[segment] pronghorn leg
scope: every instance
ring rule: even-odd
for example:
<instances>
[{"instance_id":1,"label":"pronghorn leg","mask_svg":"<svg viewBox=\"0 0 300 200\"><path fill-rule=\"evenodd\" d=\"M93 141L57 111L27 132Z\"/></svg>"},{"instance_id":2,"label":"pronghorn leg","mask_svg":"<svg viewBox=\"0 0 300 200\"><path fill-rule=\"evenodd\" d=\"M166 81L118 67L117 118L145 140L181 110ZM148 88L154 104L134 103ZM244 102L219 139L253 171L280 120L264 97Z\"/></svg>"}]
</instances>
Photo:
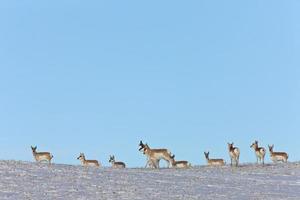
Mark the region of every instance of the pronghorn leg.
<instances>
[{"instance_id":1,"label":"pronghorn leg","mask_svg":"<svg viewBox=\"0 0 300 200\"><path fill-rule=\"evenodd\" d=\"M148 164L150 168L155 168L156 170L157 166L156 161L154 160L152 160L150 159Z\"/></svg>"},{"instance_id":2,"label":"pronghorn leg","mask_svg":"<svg viewBox=\"0 0 300 200\"><path fill-rule=\"evenodd\" d=\"M155 162L152 160L150 158L148 164L149 168L156 168Z\"/></svg>"},{"instance_id":3,"label":"pronghorn leg","mask_svg":"<svg viewBox=\"0 0 300 200\"><path fill-rule=\"evenodd\" d=\"M149 158L148 161L148 166L151 168L157 168L156 165L156 161L152 159Z\"/></svg>"},{"instance_id":4,"label":"pronghorn leg","mask_svg":"<svg viewBox=\"0 0 300 200\"><path fill-rule=\"evenodd\" d=\"M263 158L261 157L259 157L259 162L262 163Z\"/></svg>"},{"instance_id":5,"label":"pronghorn leg","mask_svg":"<svg viewBox=\"0 0 300 200\"><path fill-rule=\"evenodd\" d=\"M152 168L156 168L156 165L154 161L151 161L150 164L151 166L148 167Z\"/></svg>"},{"instance_id":6,"label":"pronghorn leg","mask_svg":"<svg viewBox=\"0 0 300 200\"><path fill-rule=\"evenodd\" d=\"M260 162L261 164L262 162L262 158L261 156L259 160Z\"/></svg>"},{"instance_id":7,"label":"pronghorn leg","mask_svg":"<svg viewBox=\"0 0 300 200\"><path fill-rule=\"evenodd\" d=\"M155 168L158 169L159 169L159 160L156 160L154 164Z\"/></svg>"},{"instance_id":8,"label":"pronghorn leg","mask_svg":"<svg viewBox=\"0 0 300 200\"><path fill-rule=\"evenodd\" d=\"M156 170L157 166L156 161L152 160L150 160L151 162L150 161L151 167L151 168L155 168Z\"/></svg>"},{"instance_id":9,"label":"pronghorn leg","mask_svg":"<svg viewBox=\"0 0 300 200\"><path fill-rule=\"evenodd\" d=\"M172 162L168 160L167 163L168 161L168 168L170 168L170 163ZM172 165L171 164L171 166L172 166Z\"/></svg>"},{"instance_id":10,"label":"pronghorn leg","mask_svg":"<svg viewBox=\"0 0 300 200\"><path fill-rule=\"evenodd\" d=\"M145 167L146 169L148 165L151 166L149 165L150 163L150 159L148 157Z\"/></svg>"},{"instance_id":11,"label":"pronghorn leg","mask_svg":"<svg viewBox=\"0 0 300 200\"><path fill-rule=\"evenodd\" d=\"M158 163L156 164L158 169L160 168L159 164L160 160L155 161Z\"/></svg>"},{"instance_id":12,"label":"pronghorn leg","mask_svg":"<svg viewBox=\"0 0 300 200\"><path fill-rule=\"evenodd\" d=\"M233 159L231 157L231 167L233 164Z\"/></svg>"}]
</instances>

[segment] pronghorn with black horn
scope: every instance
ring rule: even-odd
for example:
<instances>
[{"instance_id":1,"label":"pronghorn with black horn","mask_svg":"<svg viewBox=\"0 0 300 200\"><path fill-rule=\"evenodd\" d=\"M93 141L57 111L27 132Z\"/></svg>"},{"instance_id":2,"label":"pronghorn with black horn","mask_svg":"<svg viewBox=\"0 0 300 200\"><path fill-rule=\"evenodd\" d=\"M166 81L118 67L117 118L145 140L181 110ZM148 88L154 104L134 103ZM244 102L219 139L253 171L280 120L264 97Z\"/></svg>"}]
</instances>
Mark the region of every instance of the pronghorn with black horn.
<instances>
[{"instance_id":1,"label":"pronghorn with black horn","mask_svg":"<svg viewBox=\"0 0 300 200\"><path fill-rule=\"evenodd\" d=\"M232 146L235 144L233 143L228 143L228 149L231 161L231 166L233 165L233 161L234 161L236 166L240 165L239 164L240 151L239 148Z\"/></svg>"},{"instance_id":2,"label":"pronghorn with black horn","mask_svg":"<svg viewBox=\"0 0 300 200\"><path fill-rule=\"evenodd\" d=\"M147 157L147 161L145 167L146 169L148 165L150 168L158 168L157 160L152 159L154 158L151 159L148 155L147 156L145 152L145 149L146 145L142 143L144 142L140 141L139 146L139 148L140 146L139 151L143 151L144 156L145 154Z\"/></svg>"},{"instance_id":3,"label":"pronghorn with black horn","mask_svg":"<svg viewBox=\"0 0 300 200\"><path fill-rule=\"evenodd\" d=\"M139 146L139 148L140 146L139 151L143 151L144 156L145 154L147 157L147 161L145 167L146 169L148 165L150 168L158 168L157 165L157 161L152 159L151 161L151 159L148 155L147 156L145 152L145 149L146 145L142 143L144 142L140 141Z\"/></svg>"},{"instance_id":4,"label":"pronghorn with black horn","mask_svg":"<svg viewBox=\"0 0 300 200\"><path fill-rule=\"evenodd\" d=\"M257 164L260 162L258 161L262 162L263 166L264 164L264 163L266 151L264 147L259 147L258 145L258 141L256 141L249 147L254 149L257 160Z\"/></svg>"},{"instance_id":5,"label":"pronghorn with black horn","mask_svg":"<svg viewBox=\"0 0 300 200\"><path fill-rule=\"evenodd\" d=\"M225 161L222 159L210 159L209 156L209 152L205 153L207 152L204 152L205 157L207 161L207 164L210 166L221 166L225 165Z\"/></svg>"},{"instance_id":6,"label":"pronghorn with black horn","mask_svg":"<svg viewBox=\"0 0 300 200\"><path fill-rule=\"evenodd\" d=\"M165 149L151 149L147 144L143 144L143 143L141 140L139 145L140 147L139 151L143 150L143 152L148 158L145 168L149 165L150 167L151 165L155 167L155 168L159 168L159 162L162 158L163 159L168 162L168 168L170 168L170 164L172 163L171 153L169 150Z\"/></svg>"},{"instance_id":7,"label":"pronghorn with black horn","mask_svg":"<svg viewBox=\"0 0 300 200\"><path fill-rule=\"evenodd\" d=\"M37 146L33 147L34 146L31 146L32 152L34 157L37 162L41 162L45 161L49 163L50 165L51 163L51 159L52 161L53 155L49 152L37 152L36 149L37 151Z\"/></svg>"},{"instance_id":8,"label":"pronghorn with black horn","mask_svg":"<svg viewBox=\"0 0 300 200\"><path fill-rule=\"evenodd\" d=\"M191 164L187 161L175 161L175 155L173 155L171 156L172 160L172 167L177 168L190 168L191 166Z\"/></svg>"},{"instance_id":9,"label":"pronghorn with black horn","mask_svg":"<svg viewBox=\"0 0 300 200\"><path fill-rule=\"evenodd\" d=\"M115 160L115 156L113 155L111 156L110 157L109 161L112 165L112 168L125 168L126 166L124 162L116 162Z\"/></svg>"},{"instance_id":10,"label":"pronghorn with black horn","mask_svg":"<svg viewBox=\"0 0 300 200\"><path fill-rule=\"evenodd\" d=\"M279 162L277 161L287 162L289 156L288 155L286 152L275 152L273 151L274 145L268 145L270 153L271 160L275 163Z\"/></svg>"},{"instance_id":11,"label":"pronghorn with black horn","mask_svg":"<svg viewBox=\"0 0 300 200\"><path fill-rule=\"evenodd\" d=\"M79 157L76 159L80 160L82 165L86 167L88 166L99 167L101 166L99 162L96 160L86 160L84 153L80 153Z\"/></svg>"}]
</instances>

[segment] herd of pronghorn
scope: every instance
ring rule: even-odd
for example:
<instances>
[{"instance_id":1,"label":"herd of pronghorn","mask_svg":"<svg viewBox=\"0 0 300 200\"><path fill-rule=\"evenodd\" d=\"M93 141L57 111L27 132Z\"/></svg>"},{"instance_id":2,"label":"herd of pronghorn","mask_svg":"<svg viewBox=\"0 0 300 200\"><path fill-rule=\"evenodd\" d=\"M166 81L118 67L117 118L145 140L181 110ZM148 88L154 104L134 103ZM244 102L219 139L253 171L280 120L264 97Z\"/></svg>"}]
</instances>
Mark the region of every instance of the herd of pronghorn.
<instances>
[{"instance_id":1,"label":"herd of pronghorn","mask_svg":"<svg viewBox=\"0 0 300 200\"><path fill-rule=\"evenodd\" d=\"M139 151L143 153L147 158L147 162L145 168L149 167L152 168L159 168L159 163L161 159L165 160L168 164L168 168L172 167L177 168L188 168L192 165L187 161L175 161L175 155L171 153L168 149L155 149L151 148L147 143L145 144L140 140L139 147ZM232 167L234 163L236 167L239 165L240 151L239 147L235 147L233 143L228 143L228 150L231 162ZM37 162L48 162L50 165L53 155L49 152L37 152L37 147L31 147L34 158ZM288 154L285 152L274 152L273 149L274 145L268 145L270 154L270 157L273 162L287 162L288 158ZM266 153L266 149L263 147L259 147L258 142L259 141L255 141L250 147L254 150L257 160L257 165L260 161L264 166L264 162ZM101 163L96 160L86 160L84 153L80 153L78 158L83 166L90 166L101 167ZM208 165L213 166L221 166L225 165L224 159L209 159L209 152L204 152L205 157ZM110 155L109 160L113 168L125 168L126 166L124 162L119 162L115 161L115 157Z\"/></svg>"}]
</instances>

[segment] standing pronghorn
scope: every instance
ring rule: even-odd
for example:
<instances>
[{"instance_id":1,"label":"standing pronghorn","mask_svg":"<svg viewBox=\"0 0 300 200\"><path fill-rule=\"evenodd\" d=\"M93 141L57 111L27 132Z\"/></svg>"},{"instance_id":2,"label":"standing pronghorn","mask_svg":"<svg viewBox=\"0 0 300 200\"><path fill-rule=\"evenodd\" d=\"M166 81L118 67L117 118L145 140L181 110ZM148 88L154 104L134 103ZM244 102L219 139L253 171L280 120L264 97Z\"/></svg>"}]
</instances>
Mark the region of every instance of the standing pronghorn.
<instances>
[{"instance_id":1,"label":"standing pronghorn","mask_svg":"<svg viewBox=\"0 0 300 200\"><path fill-rule=\"evenodd\" d=\"M170 164L172 163L171 153L169 150L165 149L151 149L147 144L143 144L143 143L141 140L139 145L140 147L139 151L143 150L143 152L148 158L145 168L149 165L149 166L151 165L155 167L155 168L159 168L159 162L162 158L163 159L168 162L168 168L170 168Z\"/></svg>"},{"instance_id":2,"label":"standing pronghorn","mask_svg":"<svg viewBox=\"0 0 300 200\"><path fill-rule=\"evenodd\" d=\"M112 157L111 155L109 161L112 165L112 168L125 168L126 166L124 162L116 162L115 159L114 154Z\"/></svg>"},{"instance_id":3,"label":"standing pronghorn","mask_svg":"<svg viewBox=\"0 0 300 200\"><path fill-rule=\"evenodd\" d=\"M233 160L235 163L237 167L239 164L240 151L239 148L232 146L235 144L233 143L228 143L228 148L231 161L231 167L233 164Z\"/></svg>"},{"instance_id":4,"label":"standing pronghorn","mask_svg":"<svg viewBox=\"0 0 300 200\"><path fill-rule=\"evenodd\" d=\"M268 145L270 153L271 160L275 163L277 163L277 161L287 162L288 158L288 154L285 152L275 152L273 151L274 145L270 146L271 145Z\"/></svg>"},{"instance_id":5,"label":"standing pronghorn","mask_svg":"<svg viewBox=\"0 0 300 200\"><path fill-rule=\"evenodd\" d=\"M209 156L209 152L205 153L207 152L204 152L205 157L207 161L207 164L210 166L221 166L225 165L225 161L222 159L210 159Z\"/></svg>"},{"instance_id":6,"label":"standing pronghorn","mask_svg":"<svg viewBox=\"0 0 300 200\"><path fill-rule=\"evenodd\" d=\"M259 147L258 145L258 141L256 141L249 147L252 148L253 148L255 152L257 160L257 164L260 162L258 161L262 162L263 166L264 164L264 162L266 151L264 147Z\"/></svg>"},{"instance_id":7,"label":"standing pronghorn","mask_svg":"<svg viewBox=\"0 0 300 200\"><path fill-rule=\"evenodd\" d=\"M172 166L172 167L179 168L190 168L191 166L191 164L187 161L175 161L175 155L173 155L171 156L172 160L172 164L171 162Z\"/></svg>"},{"instance_id":8,"label":"standing pronghorn","mask_svg":"<svg viewBox=\"0 0 300 200\"><path fill-rule=\"evenodd\" d=\"M52 161L53 155L49 152L37 152L36 149L37 151L37 146L33 147L34 146L31 146L32 152L34 157L37 162L40 162L45 161L49 163L50 165L51 163L51 159Z\"/></svg>"},{"instance_id":9,"label":"standing pronghorn","mask_svg":"<svg viewBox=\"0 0 300 200\"><path fill-rule=\"evenodd\" d=\"M146 153L146 149L150 147L146 144L143 144L143 143L141 140L139 146L140 146L139 151L143 151L143 154L147 156L147 161L145 167L146 169L148 165L151 168L158 168L158 160L157 162L156 158L151 157L147 154Z\"/></svg>"},{"instance_id":10,"label":"standing pronghorn","mask_svg":"<svg viewBox=\"0 0 300 200\"><path fill-rule=\"evenodd\" d=\"M76 159L80 160L82 165L87 167L88 166L100 167L101 166L97 160L86 160L84 153L80 153L79 157Z\"/></svg>"}]
</instances>

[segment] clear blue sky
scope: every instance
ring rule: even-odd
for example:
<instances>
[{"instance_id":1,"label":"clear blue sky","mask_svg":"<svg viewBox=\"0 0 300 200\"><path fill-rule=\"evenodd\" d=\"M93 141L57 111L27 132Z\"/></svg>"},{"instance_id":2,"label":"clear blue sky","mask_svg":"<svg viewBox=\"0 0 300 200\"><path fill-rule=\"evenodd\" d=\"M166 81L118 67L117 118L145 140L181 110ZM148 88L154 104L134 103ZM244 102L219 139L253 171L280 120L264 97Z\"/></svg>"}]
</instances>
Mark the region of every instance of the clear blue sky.
<instances>
[{"instance_id":1,"label":"clear blue sky","mask_svg":"<svg viewBox=\"0 0 300 200\"><path fill-rule=\"evenodd\" d=\"M115 1L10 1L0 2L0 159L33 160L29 145L37 145L40 150L53 152L55 163L79 164L76 158L80 152L84 152L88 158L99 159L104 165L108 165L108 156L113 153L118 160L123 160L130 166L144 166L145 158L138 150L138 143L141 138L153 147L167 147L180 159L186 159L195 164L204 164L203 150L210 150L212 157L224 157L228 162L227 143L232 141L241 148L241 162L255 162L254 152L249 147L253 140L258 139L265 147L273 142L276 150L289 152L291 161L300 160L299 140L300 136L300 2L295 0L287 1L262 1L258 0L244 1Z\"/></svg>"}]
</instances>

